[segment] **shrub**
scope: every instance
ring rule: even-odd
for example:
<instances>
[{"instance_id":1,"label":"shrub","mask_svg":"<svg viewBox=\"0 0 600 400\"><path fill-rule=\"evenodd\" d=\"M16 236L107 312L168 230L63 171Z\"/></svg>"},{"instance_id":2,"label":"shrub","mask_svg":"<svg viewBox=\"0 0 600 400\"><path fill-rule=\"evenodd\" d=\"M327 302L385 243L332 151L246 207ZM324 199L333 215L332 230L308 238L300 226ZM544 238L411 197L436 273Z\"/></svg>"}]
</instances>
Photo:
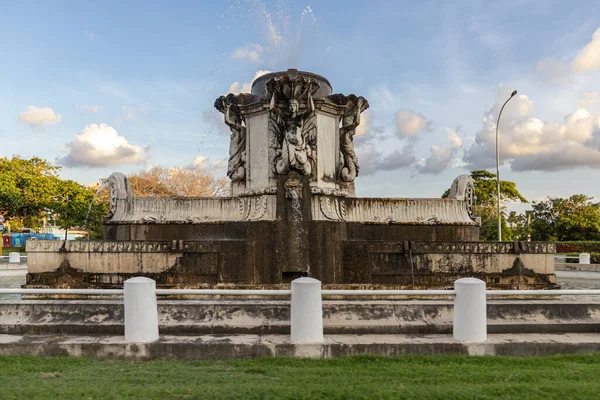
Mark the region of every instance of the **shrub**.
<instances>
[{"instance_id":1,"label":"shrub","mask_svg":"<svg viewBox=\"0 0 600 400\"><path fill-rule=\"evenodd\" d=\"M589 253L590 255L590 263L593 264L600 264L600 253ZM579 261L575 259L567 259L566 262L569 263L578 263ZM566 253L566 255L571 256L577 256L580 254L578 253Z\"/></svg>"},{"instance_id":2,"label":"shrub","mask_svg":"<svg viewBox=\"0 0 600 400\"><path fill-rule=\"evenodd\" d=\"M556 242L556 252L559 253L600 253L600 241L570 241L566 242Z\"/></svg>"}]
</instances>

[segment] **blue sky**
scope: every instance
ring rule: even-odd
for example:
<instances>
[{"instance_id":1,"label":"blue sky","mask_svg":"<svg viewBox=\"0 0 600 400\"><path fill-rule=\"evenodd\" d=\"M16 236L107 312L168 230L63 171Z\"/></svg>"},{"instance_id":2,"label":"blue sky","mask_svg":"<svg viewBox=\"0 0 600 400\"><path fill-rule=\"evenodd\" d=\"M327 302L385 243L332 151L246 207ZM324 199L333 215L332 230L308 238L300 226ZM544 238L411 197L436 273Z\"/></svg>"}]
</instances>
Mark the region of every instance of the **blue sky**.
<instances>
[{"instance_id":1,"label":"blue sky","mask_svg":"<svg viewBox=\"0 0 600 400\"><path fill-rule=\"evenodd\" d=\"M507 105L501 123L502 178L514 180L528 199L584 193L600 198L600 189L595 183L600 163L600 33L600 12L595 1L434 1L412 2L388 1L237 1L105 1L1 2L0 11L0 156L41 157L63 165L62 176L88 184L115 171L134 172L154 165L186 166L195 162L220 175L228 153L228 134L213 108L214 98L251 82L257 72L296 68L327 76L337 93L364 95L370 103L360 137L355 138L361 171L357 181L358 196L438 197L456 176L476 168L493 168L495 119L500 105L515 87L520 94Z\"/></svg>"}]
</instances>

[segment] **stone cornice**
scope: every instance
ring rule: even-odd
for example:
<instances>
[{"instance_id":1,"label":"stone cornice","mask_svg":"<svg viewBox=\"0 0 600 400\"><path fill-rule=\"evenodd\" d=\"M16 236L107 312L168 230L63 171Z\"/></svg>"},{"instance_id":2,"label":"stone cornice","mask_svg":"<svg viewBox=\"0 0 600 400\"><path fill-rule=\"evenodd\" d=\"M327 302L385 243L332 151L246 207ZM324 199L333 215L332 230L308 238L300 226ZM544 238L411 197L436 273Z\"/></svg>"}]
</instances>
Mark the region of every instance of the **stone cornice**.
<instances>
[{"instance_id":1,"label":"stone cornice","mask_svg":"<svg viewBox=\"0 0 600 400\"><path fill-rule=\"evenodd\" d=\"M330 196L313 196L313 219L366 223L371 224L425 225L445 225L478 226L478 222L471 218L470 205L467 201L452 199L394 199L372 198L345 198Z\"/></svg>"},{"instance_id":2,"label":"stone cornice","mask_svg":"<svg viewBox=\"0 0 600 400\"><path fill-rule=\"evenodd\" d=\"M436 243L424 242L385 242L369 245L368 251L382 253L442 254L554 254L556 250L556 244L547 242L440 242ZM27 241L27 251L32 253L57 252L92 253L165 253L198 252L213 251L209 242L174 240L169 241L126 242L120 241L61 241ZM346 241L346 245L351 245L352 241Z\"/></svg>"}]
</instances>

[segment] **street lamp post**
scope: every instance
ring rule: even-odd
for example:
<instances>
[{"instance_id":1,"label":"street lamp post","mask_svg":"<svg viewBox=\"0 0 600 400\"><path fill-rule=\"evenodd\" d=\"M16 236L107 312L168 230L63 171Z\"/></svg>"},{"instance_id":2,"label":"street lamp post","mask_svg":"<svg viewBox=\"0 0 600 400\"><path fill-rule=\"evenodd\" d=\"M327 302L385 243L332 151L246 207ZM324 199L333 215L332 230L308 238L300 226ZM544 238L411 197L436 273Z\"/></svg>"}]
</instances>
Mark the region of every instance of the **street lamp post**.
<instances>
[{"instance_id":1,"label":"street lamp post","mask_svg":"<svg viewBox=\"0 0 600 400\"><path fill-rule=\"evenodd\" d=\"M498 241L502 242L501 225L501 217L500 194L500 187L499 164L500 166L499 157L499 138L498 131L499 127L500 117L505 106L517 93L517 90L514 90L511 95L504 103L499 113L497 122L496 127L496 153L497 175L497 202L498 224Z\"/></svg>"}]
</instances>

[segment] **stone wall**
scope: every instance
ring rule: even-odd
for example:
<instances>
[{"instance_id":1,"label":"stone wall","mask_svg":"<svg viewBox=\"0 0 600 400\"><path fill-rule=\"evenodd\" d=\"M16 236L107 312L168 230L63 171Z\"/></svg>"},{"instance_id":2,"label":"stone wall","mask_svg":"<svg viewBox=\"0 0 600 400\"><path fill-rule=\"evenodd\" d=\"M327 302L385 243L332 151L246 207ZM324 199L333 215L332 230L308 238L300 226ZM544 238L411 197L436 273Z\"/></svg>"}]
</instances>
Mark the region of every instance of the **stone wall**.
<instances>
[{"instance_id":1,"label":"stone wall","mask_svg":"<svg viewBox=\"0 0 600 400\"><path fill-rule=\"evenodd\" d=\"M135 276L147 276L156 280L159 287L266 287L283 284L299 276L309 275L332 287L407 288L450 288L455 279L467 276L479 277L495 288L548 288L554 286L554 245L545 243L496 243L474 242L452 243L401 242L371 243L342 240L337 243L329 238L334 232L341 233L343 226L339 224L312 226L312 240L307 243L309 256L294 264L294 252L282 253L277 245L276 226L264 223L262 227L249 223L247 240L124 242L109 242L79 241L71 242L49 241L28 242L29 268L27 283L29 287L120 287L125 279Z\"/></svg>"}]
</instances>

